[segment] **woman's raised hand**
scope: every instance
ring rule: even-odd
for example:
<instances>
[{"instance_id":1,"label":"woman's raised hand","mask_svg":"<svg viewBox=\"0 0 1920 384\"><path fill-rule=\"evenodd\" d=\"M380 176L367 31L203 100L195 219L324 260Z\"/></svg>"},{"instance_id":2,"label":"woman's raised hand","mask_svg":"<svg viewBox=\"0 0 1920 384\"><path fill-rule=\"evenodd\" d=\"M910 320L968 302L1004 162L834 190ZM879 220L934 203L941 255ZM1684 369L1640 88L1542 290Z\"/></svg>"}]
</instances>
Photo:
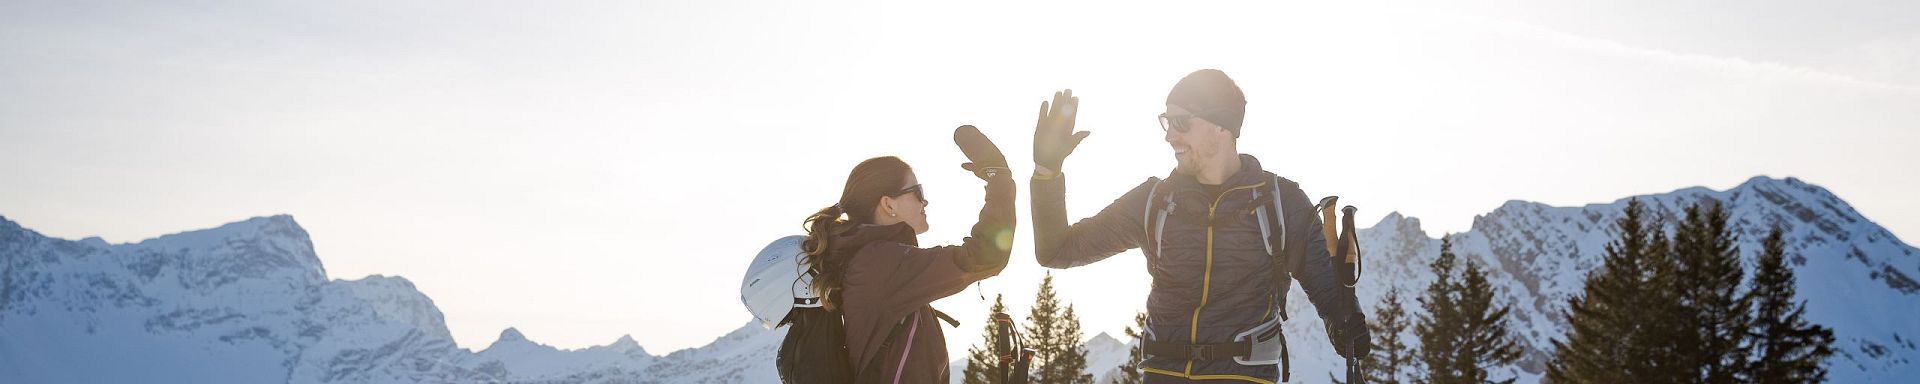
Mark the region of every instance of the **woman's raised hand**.
<instances>
[{"instance_id":1,"label":"woman's raised hand","mask_svg":"<svg viewBox=\"0 0 1920 384\"><path fill-rule=\"evenodd\" d=\"M960 164L962 168L974 173L979 179L986 180L997 174L1011 174L1007 161L1000 149L985 135L972 125L964 125L957 128L954 132L954 141L970 162Z\"/></svg>"}]
</instances>

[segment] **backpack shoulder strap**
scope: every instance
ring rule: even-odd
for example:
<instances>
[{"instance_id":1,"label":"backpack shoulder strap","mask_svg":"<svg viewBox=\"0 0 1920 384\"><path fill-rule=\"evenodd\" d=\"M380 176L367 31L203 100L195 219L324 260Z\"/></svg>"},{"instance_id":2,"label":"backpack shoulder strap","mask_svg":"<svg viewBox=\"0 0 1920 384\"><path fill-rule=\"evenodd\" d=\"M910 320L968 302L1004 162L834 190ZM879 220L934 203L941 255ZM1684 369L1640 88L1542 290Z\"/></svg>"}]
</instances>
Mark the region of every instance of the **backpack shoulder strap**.
<instances>
[{"instance_id":1,"label":"backpack shoulder strap","mask_svg":"<svg viewBox=\"0 0 1920 384\"><path fill-rule=\"evenodd\" d=\"M1272 274L1275 284L1281 285L1280 292L1286 292L1285 286L1291 283L1291 270L1293 253L1289 249L1290 230L1287 225L1287 196L1302 194L1298 184L1283 177L1275 175L1271 184L1270 201L1260 202L1261 207L1255 210L1256 219L1263 239L1263 244L1272 260ZM1280 293L1280 297L1274 298L1280 309L1276 311L1283 321L1288 317L1285 308L1286 298L1284 293Z\"/></svg>"},{"instance_id":2,"label":"backpack shoulder strap","mask_svg":"<svg viewBox=\"0 0 1920 384\"><path fill-rule=\"evenodd\" d=\"M1275 174L1271 186L1271 202L1262 204L1264 208L1255 210L1260 221L1261 231L1272 260L1275 283L1280 285L1279 297L1275 298L1276 312L1280 320L1284 322L1288 319L1286 304L1286 286L1291 284L1291 278L1292 252L1289 251L1287 219L1285 199L1292 195L1305 195L1297 183ZM1279 356L1281 368L1282 381L1290 381L1291 365L1288 347L1283 335L1280 340L1281 351Z\"/></svg>"},{"instance_id":3,"label":"backpack shoulder strap","mask_svg":"<svg viewBox=\"0 0 1920 384\"><path fill-rule=\"evenodd\" d=\"M1284 257L1291 254L1288 250L1289 227L1287 227L1286 198L1291 195L1304 195L1297 183L1283 177L1275 175L1272 183L1271 202L1263 203L1265 209L1258 210L1256 214L1262 217L1262 235L1267 239L1269 256Z\"/></svg>"},{"instance_id":4,"label":"backpack shoulder strap","mask_svg":"<svg viewBox=\"0 0 1920 384\"><path fill-rule=\"evenodd\" d=\"M933 309L929 307L936 318L941 320L947 323L952 327L957 328L960 324L960 322L952 317L948 314L941 311L937 309Z\"/></svg>"},{"instance_id":5,"label":"backpack shoulder strap","mask_svg":"<svg viewBox=\"0 0 1920 384\"><path fill-rule=\"evenodd\" d=\"M1151 185L1144 205L1142 218L1143 228L1143 232L1151 237L1152 234L1154 206L1155 207L1154 201L1157 196L1158 187L1162 180L1155 178L1150 178L1149 182Z\"/></svg>"},{"instance_id":6,"label":"backpack shoulder strap","mask_svg":"<svg viewBox=\"0 0 1920 384\"><path fill-rule=\"evenodd\" d=\"M904 345L896 346L895 341L901 341L899 337L908 337L904 342L911 343L912 338L911 334L917 326L916 320L920 318L917 310L914 313L901 319L889 330L884 340L866 363L860 366L866 367L858 375L856 382L875 382L881 379L882 365L886 360L891 352L897 348L911 348L911 345ZM945 322L954 327L958 327L959 322L946 313L928 306L928 308L938 320ZM850 355L848 360L852 360Z\"/></svg>"},{"instance_id":7,"label":"backpack shoulder strap","mask_svg":"<svg viewBox=\"0 0 1920 384\"><path fill-rule=\"evenodd\" d=\"M1158 187L1163 184L1164 180L1157 178L1150 178L1151 185L1143 210L1143 234L1147 244L1141 250L1146 254L1149 265L1160 255L1166 217L1174 208L1173 194L1158 194Z\"/></svg>"}]
</instances>

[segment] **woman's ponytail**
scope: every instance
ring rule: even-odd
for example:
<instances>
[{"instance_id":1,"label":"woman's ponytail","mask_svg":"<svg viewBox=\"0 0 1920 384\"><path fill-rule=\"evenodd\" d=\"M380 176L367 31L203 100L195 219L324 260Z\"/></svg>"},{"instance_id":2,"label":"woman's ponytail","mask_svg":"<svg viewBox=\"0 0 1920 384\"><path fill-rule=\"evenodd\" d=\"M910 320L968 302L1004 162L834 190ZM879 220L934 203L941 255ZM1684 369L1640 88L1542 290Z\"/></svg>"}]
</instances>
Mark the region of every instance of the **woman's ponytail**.
<instances>
[{"instance_id":1,"label":"woman's ponytail","mask_svg":"<svg viewBox=\"0 0 1920 384\"><path fill-rule=\"evenodd\" d=\"M833 257L828 250L834 227L845 222L839 218L844 214L842 204L834 204L807 217L803 223L807 236L801 247L806 254L809 270L814 273L812 288L815 294L822 298L823 306L829 310L835 310L838 304L830 297L830 292L842 286L845 260Z\"/></svg>"}]
</instances>

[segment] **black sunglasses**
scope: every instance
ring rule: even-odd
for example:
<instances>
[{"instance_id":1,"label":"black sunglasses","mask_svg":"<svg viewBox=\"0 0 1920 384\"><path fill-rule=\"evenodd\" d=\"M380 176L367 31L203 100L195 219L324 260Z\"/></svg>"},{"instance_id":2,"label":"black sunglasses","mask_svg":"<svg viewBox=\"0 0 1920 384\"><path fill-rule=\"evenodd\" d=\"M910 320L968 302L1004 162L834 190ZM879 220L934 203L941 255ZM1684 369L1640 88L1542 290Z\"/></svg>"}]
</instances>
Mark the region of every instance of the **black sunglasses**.
<instances>
[{"instance_id":1,"label":"black sunglasses","mask_svg":"<svg viewBox=\"0 0 1920 384\"><path fill-rule=\"evenodd\" d=\"M1161 113L1158 117L1160 125L1164 132L1170 130L1185 133L1189 131L1190 127L1187 123L1188 120L1197 116L1192 114L1172 115L1165 113Z\"/></svg>"},{"instance_id":2,"label":"black sunglasses","mask_svg":"<svg viewBox=\"0 0 1920 384\"><path fill-rule=\"evenodd\" d=\"M894 197L903 196L903 195L912 194L924 204L930 205L930 203L927 199L921 184L917 184L903 189L888 196Z\"/></svg>"}]
</instances>

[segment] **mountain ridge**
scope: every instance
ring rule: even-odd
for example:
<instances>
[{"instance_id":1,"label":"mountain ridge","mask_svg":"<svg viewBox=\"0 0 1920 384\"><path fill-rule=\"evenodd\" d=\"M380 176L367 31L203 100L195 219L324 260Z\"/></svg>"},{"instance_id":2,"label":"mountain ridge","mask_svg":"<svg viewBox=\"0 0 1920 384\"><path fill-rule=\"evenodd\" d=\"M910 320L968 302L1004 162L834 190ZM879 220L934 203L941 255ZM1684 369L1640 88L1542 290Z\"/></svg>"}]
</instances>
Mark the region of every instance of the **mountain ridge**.
<instances>
[{"instance_id":1,"label":"mountain ridge","mask_svg":"<svg viewBox=\"0 0 1920 384\"><path fill-rule=\"evenodd\" d=\"M436 305L404 277L372 275L359 279L329 279L308 235L289 215L271 215L129 243L109 244L96 236L71 241L47 237L0 215L0 345L0 378L22 382L141 381L162 377L198 382L700 382L773 382L772 357L785 329L768 330L751 321L703 346L653 356L627 334L609 344L565 350L537 343L516 328L508 328L488 347L477 352L456 346ZM1826 189L1797 179L1759 176L1722 192L1697 186L1568 208L1514 199L1474 219L1470 230L1452 234L1457 254L1487 267L1502 300L1516 307L1512 320L1526 350L1520 363L1497 374L1538 382L1549 341L1563 336L1565 300L1578 294L1585 275L1599 264L1601 246L1614 237L1613 222L1628 199L1641 199L1653 217L1671 225L1687 204L1709 201L1727 205L1743 260L1751 262L1759 238L1773 225L1785 227L1802 300L1809 302L1809 318L1835 328L1840 341L1831 365L1835 382L1895 382L1918 372L1920 325L1901 320L1920 316L1920 253ZM1363 302L1375 302L1390 287L1416 294L1431 279L1424 270L1439 248L1417 218L1394 211L1360 232L1369 266L1359 292ZM1342 369L1315 320L1286 323L1297 377L1314 377ZM1102 333L1088 339L1090 374L1110 379L1131 344ZM99 355L119 364L111 369L58 369L95 363ZM1288 311L1312 314L1305 297L1289 298Z\"/></svg>"}]
</instances>

